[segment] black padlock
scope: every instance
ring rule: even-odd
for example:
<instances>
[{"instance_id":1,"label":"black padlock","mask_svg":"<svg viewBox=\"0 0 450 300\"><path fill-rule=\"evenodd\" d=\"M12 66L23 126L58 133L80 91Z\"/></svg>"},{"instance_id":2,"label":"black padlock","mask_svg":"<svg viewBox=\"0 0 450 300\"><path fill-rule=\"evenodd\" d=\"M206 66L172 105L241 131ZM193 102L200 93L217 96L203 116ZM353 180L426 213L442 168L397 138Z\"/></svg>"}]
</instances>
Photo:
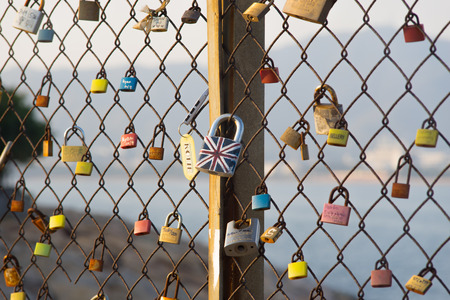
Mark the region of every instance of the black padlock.
<instances>
[{"instance_id":1,"label":"black padlock","mask_svg":"<svg viewBox=\"0 0 450 300\"><path fill-rule=\"evenodd\" d=\"M183 13L181 20L183 23L192 24L198 23L197 22L201 14L201 10L200 7L196 6L194 6L190 8Z\"/></svg>"}]
</instances>

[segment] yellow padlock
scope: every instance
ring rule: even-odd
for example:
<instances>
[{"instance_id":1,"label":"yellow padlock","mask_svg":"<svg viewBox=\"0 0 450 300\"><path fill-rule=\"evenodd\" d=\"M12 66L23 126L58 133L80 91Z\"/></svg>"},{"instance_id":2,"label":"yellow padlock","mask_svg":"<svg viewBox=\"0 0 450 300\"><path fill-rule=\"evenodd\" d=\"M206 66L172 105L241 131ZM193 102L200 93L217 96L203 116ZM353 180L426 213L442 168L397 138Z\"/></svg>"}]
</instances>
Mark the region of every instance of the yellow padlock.
<instances>
[{"instance_id":1,"label":"yellow padlock","mask_svg":"<svg viewBox=\"0 0 450 300\"><path fill-rule=\"evenodd\" d=\"M307 277L307 263L304 261L296 261L298 262L293 262L288 265L288 278L292 280L303 278Z\"/></svg>"},{"instance_id":2,"label":"yellow padlock","mask_svg":"<svg viewBox=\"0 0 450 300\"><path fill-rule=\"evenodd\" d=\"M66 221L66 217L64 215L60 214L58 215L54 215L49 218L49 229L54 230L63 229L65 226Z\"/></svg>"},{"instance_id":3,"label":"yellow padlock","mask_svg":"<svg viewBox=\"0 0 450 300\"><path fill-rule=\"evenodd\" d=\"M99 78L101 79L96 79L92 80L91 87L90 91L92 92L90 93L106 93L107 91L108 84L108 80L104 78Z\"/></svg>"},{"instance_id":4,"label":"yellow padlock","mask_svg":"<svg viewBox=\"0 0 450 300\"><path fill-rule=\"evenodd\" d=\"M436 147L438 135L438 130L436 130L436 122L431 118L429 119L424 121L422 125L422 128L417 130L417 132L415 140L415 145L422 147L428 147L432 148ZM428 124L427 128L424 128L427 122L429 123Z\"/></svg>"},{"instance_id":5,"label":"yellow padlock","mask_svg":"<svg viewBox=\"0 0 450 300\"><path fill-rule=\"evenodd\" d=\"M83 156L86 155L88 149L85 145L84 140L84 132L81 128L77 126L74 126L67 129L64 134L64 143L61 148L61 161L66 162L75 162L82 161ZM68 140L68 134L70 131L74 131L76 130L80 131L83 144L82 146L68 146L66 145Z\"/></svg>"},{"instance_id":6,"label":"yellow padlock","mask_svg":"<svg viewBox=\"0 0 450 300\"><path fill-rule=\"evenodd\" d=\"M5 285L9 287L13 287L17 286L20 282L20 268L19 263L17 259L14 255L9 254L9 255L4 256L3 262L4 264L3 268L4 270ZM12 267L8 267L8 266L9 261L10 263L11 261Z\"/></svg>"},{"instance_id":7,"label":"yellow padlock","mask_svg":"<svg viewBox=\"0 0 450 300\"><path fill-rule=\"evenodd\" d=\"M327 140L327 144L330 145L342 147L346 147L348 139L349 133L347 129L347 122L344 120L342 120L337 122L336 128L330 128L328 134ZM343 128L345 129L340 129Z\"/></svg>"},{"instance_id":8,"label":"yellow padlock","mask_svg":"<svg viewBox=\"0 0 450 300\"><path fill-rule=\"evenodd\" d=\"M76 175L89 176L91 175L93 167L93 163L89 161L78 161L76 166L75 173Z\"/></svg>"},{"instance_id":9,"label":"yellow padlock","mask_svg":"<svg viewBox=\"0 0 450 300\"><path fill-rule=\"evenodd\" d=\"M22 291L18 291L20 292L14 292L10 294L10 300L26 300L26 293Z\"/></svg>"},{"instance_id":10,"label":"yellow padlock","mask_svg":"<svg viewBox=\"0 0 450 300\"><path fill-rule=\"evenodd\" d=\"M418 274L420 275L413 275L405 285L406 289L419 294L424 295L432 285L432 281L431 281L436 275L436 270L433 268L425 268ZM428 272L432 272L432 276L428 279L427 279L422 276L425 276Z\"/></svg>"}]
</instances>

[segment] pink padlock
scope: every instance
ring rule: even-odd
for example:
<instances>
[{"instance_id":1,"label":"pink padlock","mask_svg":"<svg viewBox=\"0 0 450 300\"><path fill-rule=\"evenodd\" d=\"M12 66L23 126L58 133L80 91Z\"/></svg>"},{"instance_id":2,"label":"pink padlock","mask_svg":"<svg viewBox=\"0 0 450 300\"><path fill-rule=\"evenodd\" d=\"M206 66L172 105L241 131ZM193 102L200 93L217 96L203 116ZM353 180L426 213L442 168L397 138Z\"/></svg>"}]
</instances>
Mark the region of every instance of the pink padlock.
<instances>
[{"instance_id":1,"label":"pink padlock","mask_svg":"<svg viewBox=\"0 0 450 300\"><path fill-rule=\"evenodd\" d=\"M388 287L390 287L392 283L392 271L388 268L388 264L386 260L384 259L380 259L375 265L375 270L371 270L371 286L375 288ZM383 270L382 267L386 267Z\"/></svg>"},{"instance_id":2,"label":"pink padlock","mask_svg":"<svg viewBox=\"0 0 450 300\"><path fill-rule=\"evenodd\" d=\"M352 208L348 207L349 198L347 189L343 187L335 187L330 194L329 202L324 204L324 207L321 218L321 222L347 226L348 225L351 209ZM332 204L336 199L339 195L343 195L345 199L345 206L338 205ZM333 195L337 190L340 194L335 198L333 198Z\"/></svg>"},{"instance_id":3,"label":"pink padlock","mask_svg":"<svg viewBox=\"0 0 450 300\"><path fill-rule=\"evenodd\" d=\"M408 26L407 22L403 27L403 30L405 42L409 43L410 42L416 42L425 40L424 28L423 24L419 24L419 20L417 15L413 13L410 13L406 18L406 22L410 21L414 24ZM415 17L416 21L411 20Z\"/></svg>"},{"instance_id":4,"label":"pink padlock","mask_svg":"<svg viewBox=\"0 0 450 300\"><path fill-rule=\"evenodd\" d=\"M137 146L137 133L136 135L133 131L132 133L125 134L121 136L121 148L124 149L133 148Z\"/></svg>"},{"instance_id":5,"label":"pink padlock","mask_svg":"<svg viewBox=\"0 0 450 300\"><path fill-rule=\"evenodd\" d=\"M143 219L145 220L139 220L135 222L134 229L134 234L137 236L149 234L151 230L151 221L147 219Z\"/></svg>"}]
</instances>

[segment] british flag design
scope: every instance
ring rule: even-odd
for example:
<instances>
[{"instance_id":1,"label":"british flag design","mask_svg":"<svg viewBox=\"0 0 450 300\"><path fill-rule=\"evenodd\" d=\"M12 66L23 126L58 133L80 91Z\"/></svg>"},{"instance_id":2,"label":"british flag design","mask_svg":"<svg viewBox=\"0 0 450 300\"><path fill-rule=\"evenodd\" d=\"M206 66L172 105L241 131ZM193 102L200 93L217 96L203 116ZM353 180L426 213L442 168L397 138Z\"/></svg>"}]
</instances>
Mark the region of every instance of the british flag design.
<instances>
[{"instance_id":1,"label":"british flag design","mask_svg":"<svg viewBox=\"0 0 450 300\"><path fill-rule=\"evenodd\" d=\"M236 166L241 150L241 144L233 140L227 138L211 136L206 136L204 139L204 143L203 147L200 151L200 156L195 168L200 171L215 175L229 177L233 176Z\"/></svg>"}]
</instances>

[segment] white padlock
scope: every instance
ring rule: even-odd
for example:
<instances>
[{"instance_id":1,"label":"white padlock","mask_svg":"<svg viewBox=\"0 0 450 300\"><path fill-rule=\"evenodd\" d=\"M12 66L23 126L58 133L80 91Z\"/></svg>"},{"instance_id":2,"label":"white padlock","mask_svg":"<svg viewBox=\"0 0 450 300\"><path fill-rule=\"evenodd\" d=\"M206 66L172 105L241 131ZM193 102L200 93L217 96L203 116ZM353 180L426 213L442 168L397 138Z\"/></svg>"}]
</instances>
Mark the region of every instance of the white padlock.
<instances>
[{"instance_id":1,"label":"white padlock","mask_svg":"<svg viewBox=\"0 0 450 300\"><path fill-rule=\"evenodd\" d=\"M13 22L13 27L24 31L29 33L36 34L41 24L44 15L42 11L44 6L44 0L41 0L40 5L38 10L34 9L28 7L30 0L26 0L25 5L18 10L16 17Z\"/></svg>"},{"instance_id":2,"label":"white padlock","mask_svg":"<svg viewBox=\"0 0 450 300\"><path fill-rule=\"evenodd\" d=\"M158 17L153 17L153 18L151 22L151 31L158 32L166 32L168 29L168 25L169 21L168 17L162 16Z\"/></svg>"}]
</instances>

